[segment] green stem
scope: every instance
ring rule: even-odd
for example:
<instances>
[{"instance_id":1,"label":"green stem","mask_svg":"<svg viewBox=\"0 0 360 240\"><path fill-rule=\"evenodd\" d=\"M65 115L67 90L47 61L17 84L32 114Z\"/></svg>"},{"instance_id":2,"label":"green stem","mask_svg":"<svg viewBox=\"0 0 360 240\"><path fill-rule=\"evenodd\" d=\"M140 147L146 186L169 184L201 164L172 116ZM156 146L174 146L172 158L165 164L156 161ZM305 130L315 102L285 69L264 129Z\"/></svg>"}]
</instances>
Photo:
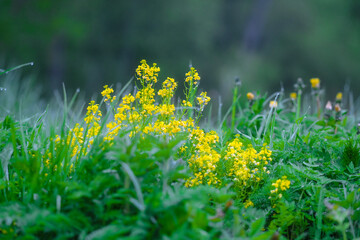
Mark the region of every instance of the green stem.
<instances>
[{"instance_id":1,"label":"green stem","mask_svg":"<svg viewBox=\"0 0 360 240\"><path fill-rule=\"evenodd\" d=\"M319 95L316 96L317 106L317 116L319 120L321 116L321 108L320 99Z\"/></svg>"},{"instance_id":2,"label":"green stem","mask_svg":"<svg viewBox=\"0 0 360 240\"><path fill-rule=\"evenodd\" d=\"M296 120L299 119L300 115L301 103L301 97L302 93L301 90L299 90L297 96L297 107L296 116Z\"/></svg>"},{"instance_id":3,"label":"green stem","mask_svg":"<svg viewBox=\"0 0 360 240\"><path fill-rule=\"evenodd\" d=\"M346 231L344 228L342 231L343 239L346 240L347 240Z\"/></svg>"},{"instance_id":4,"label":"green stem","mask_svg":"<svg viewBox=\"0 0 360 240\"><path fill-rule=\"evenodd\" d=\"M0 76L3 74L8 74L8 73L21 68L27 66L33 66L34 64L33 62L29 62L29 63L22 64L20 65L7 70L1 70L0 68Z\"/></svg>"},{"instance_id":5,"label":"green stem","mask_svg":"<svg viewBox=\"0 0 360 240\"><path fill-rule=\"evenodd\" d=\"M232 114L231 125L231 129L233 132L235 124L236 106L238 92L238 88L236 85L233 93L232 109Z\"/></svg>"},{"instance_id":6,"label":"green stem","mask_svg":"<svg viewBox=\"0 0 360 240\"><path fill-rule=\"evenodd\" d=\"M188 98L190 99L188 99L192 106L194 105L193 102L193 82L191 79L189 89L189 94ZM192 117L193 113L193 109L191 107L188 112L188 118Z\"/></svg>"},{"instance_id":7,"label":"green stem","mask_svg":"<svg viewBox=\"0 0 360 240\"><path fill-rule=\"evenodd\" d=\"M336 135L338 130L337 121L335 124L336 126L335 127L334 134Z\"/></svg>"},{"instance_id":8,"label":"green stem","mask_svg":"<svg viewBox=\"0 0 360 240\"><path fill-rule=\"evenodd\" d=\"M276 110L274 107L274 112L272 114L271 126L270 131L270 146L272 146L272 140L275 124L275 118Z\"/></svg>"}]
</instances>

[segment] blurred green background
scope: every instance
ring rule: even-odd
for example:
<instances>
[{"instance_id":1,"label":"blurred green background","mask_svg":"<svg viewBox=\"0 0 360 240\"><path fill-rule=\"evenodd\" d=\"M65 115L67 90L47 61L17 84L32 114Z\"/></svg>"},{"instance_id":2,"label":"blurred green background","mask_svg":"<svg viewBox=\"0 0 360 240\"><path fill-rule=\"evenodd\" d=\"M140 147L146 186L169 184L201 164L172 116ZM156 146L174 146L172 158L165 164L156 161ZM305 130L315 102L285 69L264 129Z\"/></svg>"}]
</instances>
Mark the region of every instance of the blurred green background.
<instances>
[{"instance_id":1,"label":"blurred green background","mask_svg":"<svg viewBox=\"0 0 360 240\"><path fill-rule=\"evenodd\" d=\"M302 77L309 87L308 79L319 76L327 92L329 98L343 89L345 83L349 82L356 96L360 86L360 0L341 1L337 0L300 1L278 0L154 0L150 1L140 0L125 1L105 0L64 0L60 1L38 0L0 0L0 68L5 69L12 66L32 61L35 65L22 70L26 74L35 74L36 80L43 88L48 96L55 90L60 90L63 81L68 89L79 88L91 93L100 92L104 84L125 83L134 75L134 71L140 60L145 58L149 63L156 62L160 66L163 79L167 76L174 77L181 85L190 63L197 68L202 78L200 87L210 92L212 96L222 95L224 100L228 100L236 77L241 78L244 90L267 92L279 90L282 84L288 93L293 89L293 85L298 77Z\"/></svg>"}]
</instances>

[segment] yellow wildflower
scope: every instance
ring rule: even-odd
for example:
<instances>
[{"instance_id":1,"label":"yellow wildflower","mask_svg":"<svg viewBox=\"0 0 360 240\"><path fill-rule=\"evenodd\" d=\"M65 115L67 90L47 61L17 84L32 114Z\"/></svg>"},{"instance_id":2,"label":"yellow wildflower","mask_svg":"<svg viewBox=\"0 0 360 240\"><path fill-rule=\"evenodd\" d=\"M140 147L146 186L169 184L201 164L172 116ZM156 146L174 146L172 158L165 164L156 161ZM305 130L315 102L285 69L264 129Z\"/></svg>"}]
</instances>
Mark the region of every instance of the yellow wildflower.
<instances>
[{"instance_id":1,"label":"yellow wildflower","mask_svg":"<svg viewBox=\"0 0 360 240\"><path fill-rule=\"evenodd\" d=\"M175 106L172 104L163 104L159 106L157 110L160 115L173 115L175 111Z\"/></svg>"},{"instance_id":2,"label":"yellow wildflower","mask_svg":"<svg viewBox=\"0 0 360 240\"><path fill-rule=\"evenodd\" d=\"M163 82L162 87L163 88L158 91L158 95L164 98L165 99L171 99L173 97L175 90L177 86L177 84L173 78L169 78L169 77Z\"/></svg>"},{"instance_id":3,"label":"yellow wildflower","mask_svg":"<svg viewBox=\"0 0 360 240\"><path fill-rule=\"evenodd\" d=\"M277 108L278 104L277 101L270 101L269 106L271 108Z\"/></svg>"},{"instance_id":4,"label":"yellow wildflower","mask_svg":"<svg viewBox=\"0 0 360 240\"><path fill-rule=\"evenodd\" d=\"M179 147L181 148L179 149L181 153L185 152L188 147L186 146L181 146L183 147Z\"/></svg>"},{"instance_id":5,"label":"yellow wildflower","mask_svg":"<svg viewBox=\"0 0 360 240\"><path fill-rule=\"evenodd\" d=\"M113 102L116 98L116 96L111 97L111 93L115 92L114 91L113 89L108 87L108 85L106 85L105 84L104 89L101 93L102 96L106 98L105 99L104 101L106 102L108 101Z\"/></svg>"},{"instance_id":6,"label":"yellow wildflower","mask_svg":"<svg viewBox=\"0 0 360 240\"><path fill-rule=\"evenodd\" d=\"M310 78L311 87L315 89L321 88L320 87L320 79L318 78L312 78L311 80Z\"/></svg>"},{"instance_id":7,"label":"yellow wildflower","mask_svg":"<svg viewBox=\"0 0 360 240\"><path fill-rule=\"evenodd\" d=\"M244 207L247 208L251 206L254 206L254 203L249 199L244 203Z\"/></svg>"},{"instance_id":8,"label":"yellow wildflower","mask_svg":"<svg viewBox=\"0 0 360 240\"><path fill-rule=\"evenodd\" d=\"M270 191L271 195L269 198L271 199L273 198L277 198L279 199L283 197L282 192L283 192L290 188L291 181L290 183L289 179L288 181L286 176L284 176L280 179L276 180L276 182L271 184L273 185L271 186L276 187Z\"/></svg>"},{"instance_id":9,"label":"yellow wildflower","mask_svg":"<svg viewBox=\"0 0 360 240\"><path fill-rule=\"evenodd\" d=\"M92 100L87 108L86 118L85 116L84 120L87 124L87 133L86 138L90 140L89 141L88 147L90 147L93 143L94 139L93 138L97 136L99 134L101 126L100 125L100 121L102 114L100 110L99 109L99 105L94 103L96 102ZM75 145L73 149L72 156L76 155L79 149L79 145ZM74 131L78 131L79 126L76 126L78 127L74 129ZM81 133L82 132L81 130L83 129L80 129Z\"/></svg>"},{"instance_id":10,"label":"yellow wildflower","mask_svg":"<svg viewBox=\"0 0 360 240\"><path fill-rule=\"evenodd\" d=\"M200 95L200 97L197 97L197 100L200 107L200 110L201 112L208 103L211 100L210 97L207 96L207 92L202 92Z\"/></svg>"},{"instance_id":11,"label":"yellow wildflower","mask_svg":"<svg viewBox=\"0 0 360 240\"><path fill-rule=\"evenodd\" d=\"M191 84L192 83L195 85L199 84L198 83L199 80L200 82L200 77L197 71L194 67L191 67L189 72L185 74L186 78L185 81L186 82Z\"/></svg>"},{"instance_id":12,"label":"yellow wildflower","mask_svg":"<svg viewBox=\"0 0 360 240\"><path fill-rule=\"evenodd\" d=\"M271 160L271 151L267 149L266 145L258 152L251 146L249 146L245 149L239 139L237 137L227 144L227 149L225 157L224 157L228 164L227 167L228 176L239 186L245 186L252 182L252 181L259 182L264 174L268 174L271 173L267 170L266 166Z\"/></svg>"},{"instance_id":13,"label":"yellow wildflower","mask_svg":"<svg viewBox=\"0 0 360 240\"><path fill-rule=\"evenodd\" d=\"M296 92L292 92L291 94L290 92L290 99L292 100L296 100L297 96L297 93Z\"/></svg>"},{"instance_id":14,"label":"yellow wildflower","mask_svg":"<svg viewBox=\"0 0 360 240\"><path fill-rule=\"evenodd\" d=\"M192 130L189 137L193 142L195 148L195 152L191 156L188 162L190 167L194 173L194 177L188 179L185 185L186 187L190 187L195 186L202 184L214 185L216 186L221 184L221 180L217 176L216 170L217 164L220 160L220 155L217 151L213 149L213 146L219 139L218 135L213 131L206 133L201 129L197 128Z\"/></svg>"},{"instance_id":15,"label":"yellow wildflower","mask_svg":"<svg viewBox=\"0 0 360 240\"><path fill-rule=\"evenodd\" d=\"M122 104L125 105L125 104L128 105L134 102L135 100L135 99L130 92L128 95L124 96L122 100Z\"/></svg>"},{"instance_id":16,"label":"yellow wildflower","mask_svg":"<svg viewBox=\"0 0 360 240\"><path fill-rule=\"evenodd\" d=\"M146 60L143 60L139 63L141 63L136 70L136 75L138 79L141 83L142 85L155 83L157 82L158 72L160 72L160 68L159 67L158 68L156 63L153 63L153 65L151 68L146 62Z\"/></svg>"},{"instance_id":17,"label":"yellow wildflower","mask_svg":"<svg viewBox=\"0 0 360 240\"><path fill-rule=\"evenodd\" d=\"M343 96L342 92L338 92L340 93L337 93L336 97L336 101L342 101Z\"/></svg>"},{"instance_id":18,"label":"yellow wildflower","mask_svg":"<svg viewBox=\"0 0 360 240\"><path fill-rule=\"evenodd\" d=\"M88 124L94 121L100 121L100 118L102 115L98 107L98 104L95 104L95 101L91 101L88 107L87 106L87 111L85 119L84 119L87 124Z\"/></svg>"},{"instance_id":19,"label":"yellow wildflower","mask_svg":"<svg viewBox=\"0 0 360 240\"><path fill-rule=\"evenodd\" d=\"M189 101L183 100L182 102L182 106L187 107L192 107L192 105Z\"/></svg>"}]
</instances>

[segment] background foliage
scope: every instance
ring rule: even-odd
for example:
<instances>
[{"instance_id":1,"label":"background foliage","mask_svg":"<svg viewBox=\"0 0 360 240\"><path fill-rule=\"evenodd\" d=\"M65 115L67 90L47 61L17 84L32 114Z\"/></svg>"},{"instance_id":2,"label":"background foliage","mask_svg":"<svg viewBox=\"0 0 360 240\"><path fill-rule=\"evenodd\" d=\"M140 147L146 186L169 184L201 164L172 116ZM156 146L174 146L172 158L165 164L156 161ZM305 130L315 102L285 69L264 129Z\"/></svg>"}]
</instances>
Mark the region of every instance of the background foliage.
<instances>
[{"instance_id":1,"label":"background foliage","mask_svg":"<svg viewBox=\"0 0 360 240\"><path fill-rule=\"evenodd\" d=\"M232 0L195 1L185 0L180 2L160 0L148 1L137 0L131 1L90 1L2 0L0 4L0 67L4 69L33 60L36 68L30 71L38 75L37 81L49 89L60 89L62 81L69 88L74 89L79 87L91 93L106 83L126 82L133 76L134 68L141 59L145 58L160 65L164 76L171 76L180 81L190 62L199 69L204 80L203 89L228 97L235 77L239 76L249 90L278 90L281 82L289 88L299 76L307 79L311 77L319 77L327 89L328 96L332 96L344 86L344 82L350 81L354 89L360 89L360 69L357 65L360 61L360 2L355 0L343 1L330 0L312 1L259 0L255 1L247 0L238 1Z\"/></svg>"}]
</instances>

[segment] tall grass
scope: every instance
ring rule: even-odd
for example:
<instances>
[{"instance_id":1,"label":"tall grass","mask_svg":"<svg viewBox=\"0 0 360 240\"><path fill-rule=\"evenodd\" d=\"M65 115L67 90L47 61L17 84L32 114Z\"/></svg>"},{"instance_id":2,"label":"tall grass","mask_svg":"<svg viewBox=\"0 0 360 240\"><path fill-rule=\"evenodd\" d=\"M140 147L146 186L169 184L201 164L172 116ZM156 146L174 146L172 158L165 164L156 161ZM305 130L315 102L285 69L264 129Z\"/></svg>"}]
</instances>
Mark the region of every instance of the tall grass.
<instances>
[{"instance_id":1,"label":"tall grass","mask_svg":"<svg viewBox=\"0 0 360 240\"><path fill-rule=\"evenodd\" d=\"M188 99L191 105L183 106L181 102L175 106L174 113L141 113L146 107L136 98L128 113L126 123L112 140L106 140L112 129L107 125L115 121L126 96L133 92L133 85L137 85L134 96L150 85L140 85L139 75L121 89L115 91L116 100L112 102L106 97L94 96L93 100L99 104L92 114L102 113L96 134L88 135L96 125L95 120L85 123L84 118L89 115L89 106L78 91L70 95L65 88L48 103L40 99L40 91L32 82L20 81L18 70L0 77L0 84L7 90L0 92L1 109L0 122L0 237L4 239L160 239L222 239L332 239L336 238L353 239L360 237L360 192L359 139L357 129L359 100L345 86L340 111L324 109L326 100L321 89L319 94L322 114L318 119L317 100L308 87L302 89L294 102L282 91L269 95L254 94L255 98L250 101L245 99L246 94L237 87L233 94L233 101L228 110L212 108L214 112L219 112L218 121L209 120L204 122L200 120L203 114L197 83L190 84ZM182 121L193 119L196 124L173 134L157 132L148 126L155 128L156 122L170 123L175 120ZM153 106L160 107L164 102L175 105L175 100L156 96ZM134 110L143 117L136 121L128 120ZM248 178L238 179L244 176L247 168L252 171ZM201 126L208 126L206 132ZM154 83L151 88L157 90Z\"/></svg>"}]
</instances>

